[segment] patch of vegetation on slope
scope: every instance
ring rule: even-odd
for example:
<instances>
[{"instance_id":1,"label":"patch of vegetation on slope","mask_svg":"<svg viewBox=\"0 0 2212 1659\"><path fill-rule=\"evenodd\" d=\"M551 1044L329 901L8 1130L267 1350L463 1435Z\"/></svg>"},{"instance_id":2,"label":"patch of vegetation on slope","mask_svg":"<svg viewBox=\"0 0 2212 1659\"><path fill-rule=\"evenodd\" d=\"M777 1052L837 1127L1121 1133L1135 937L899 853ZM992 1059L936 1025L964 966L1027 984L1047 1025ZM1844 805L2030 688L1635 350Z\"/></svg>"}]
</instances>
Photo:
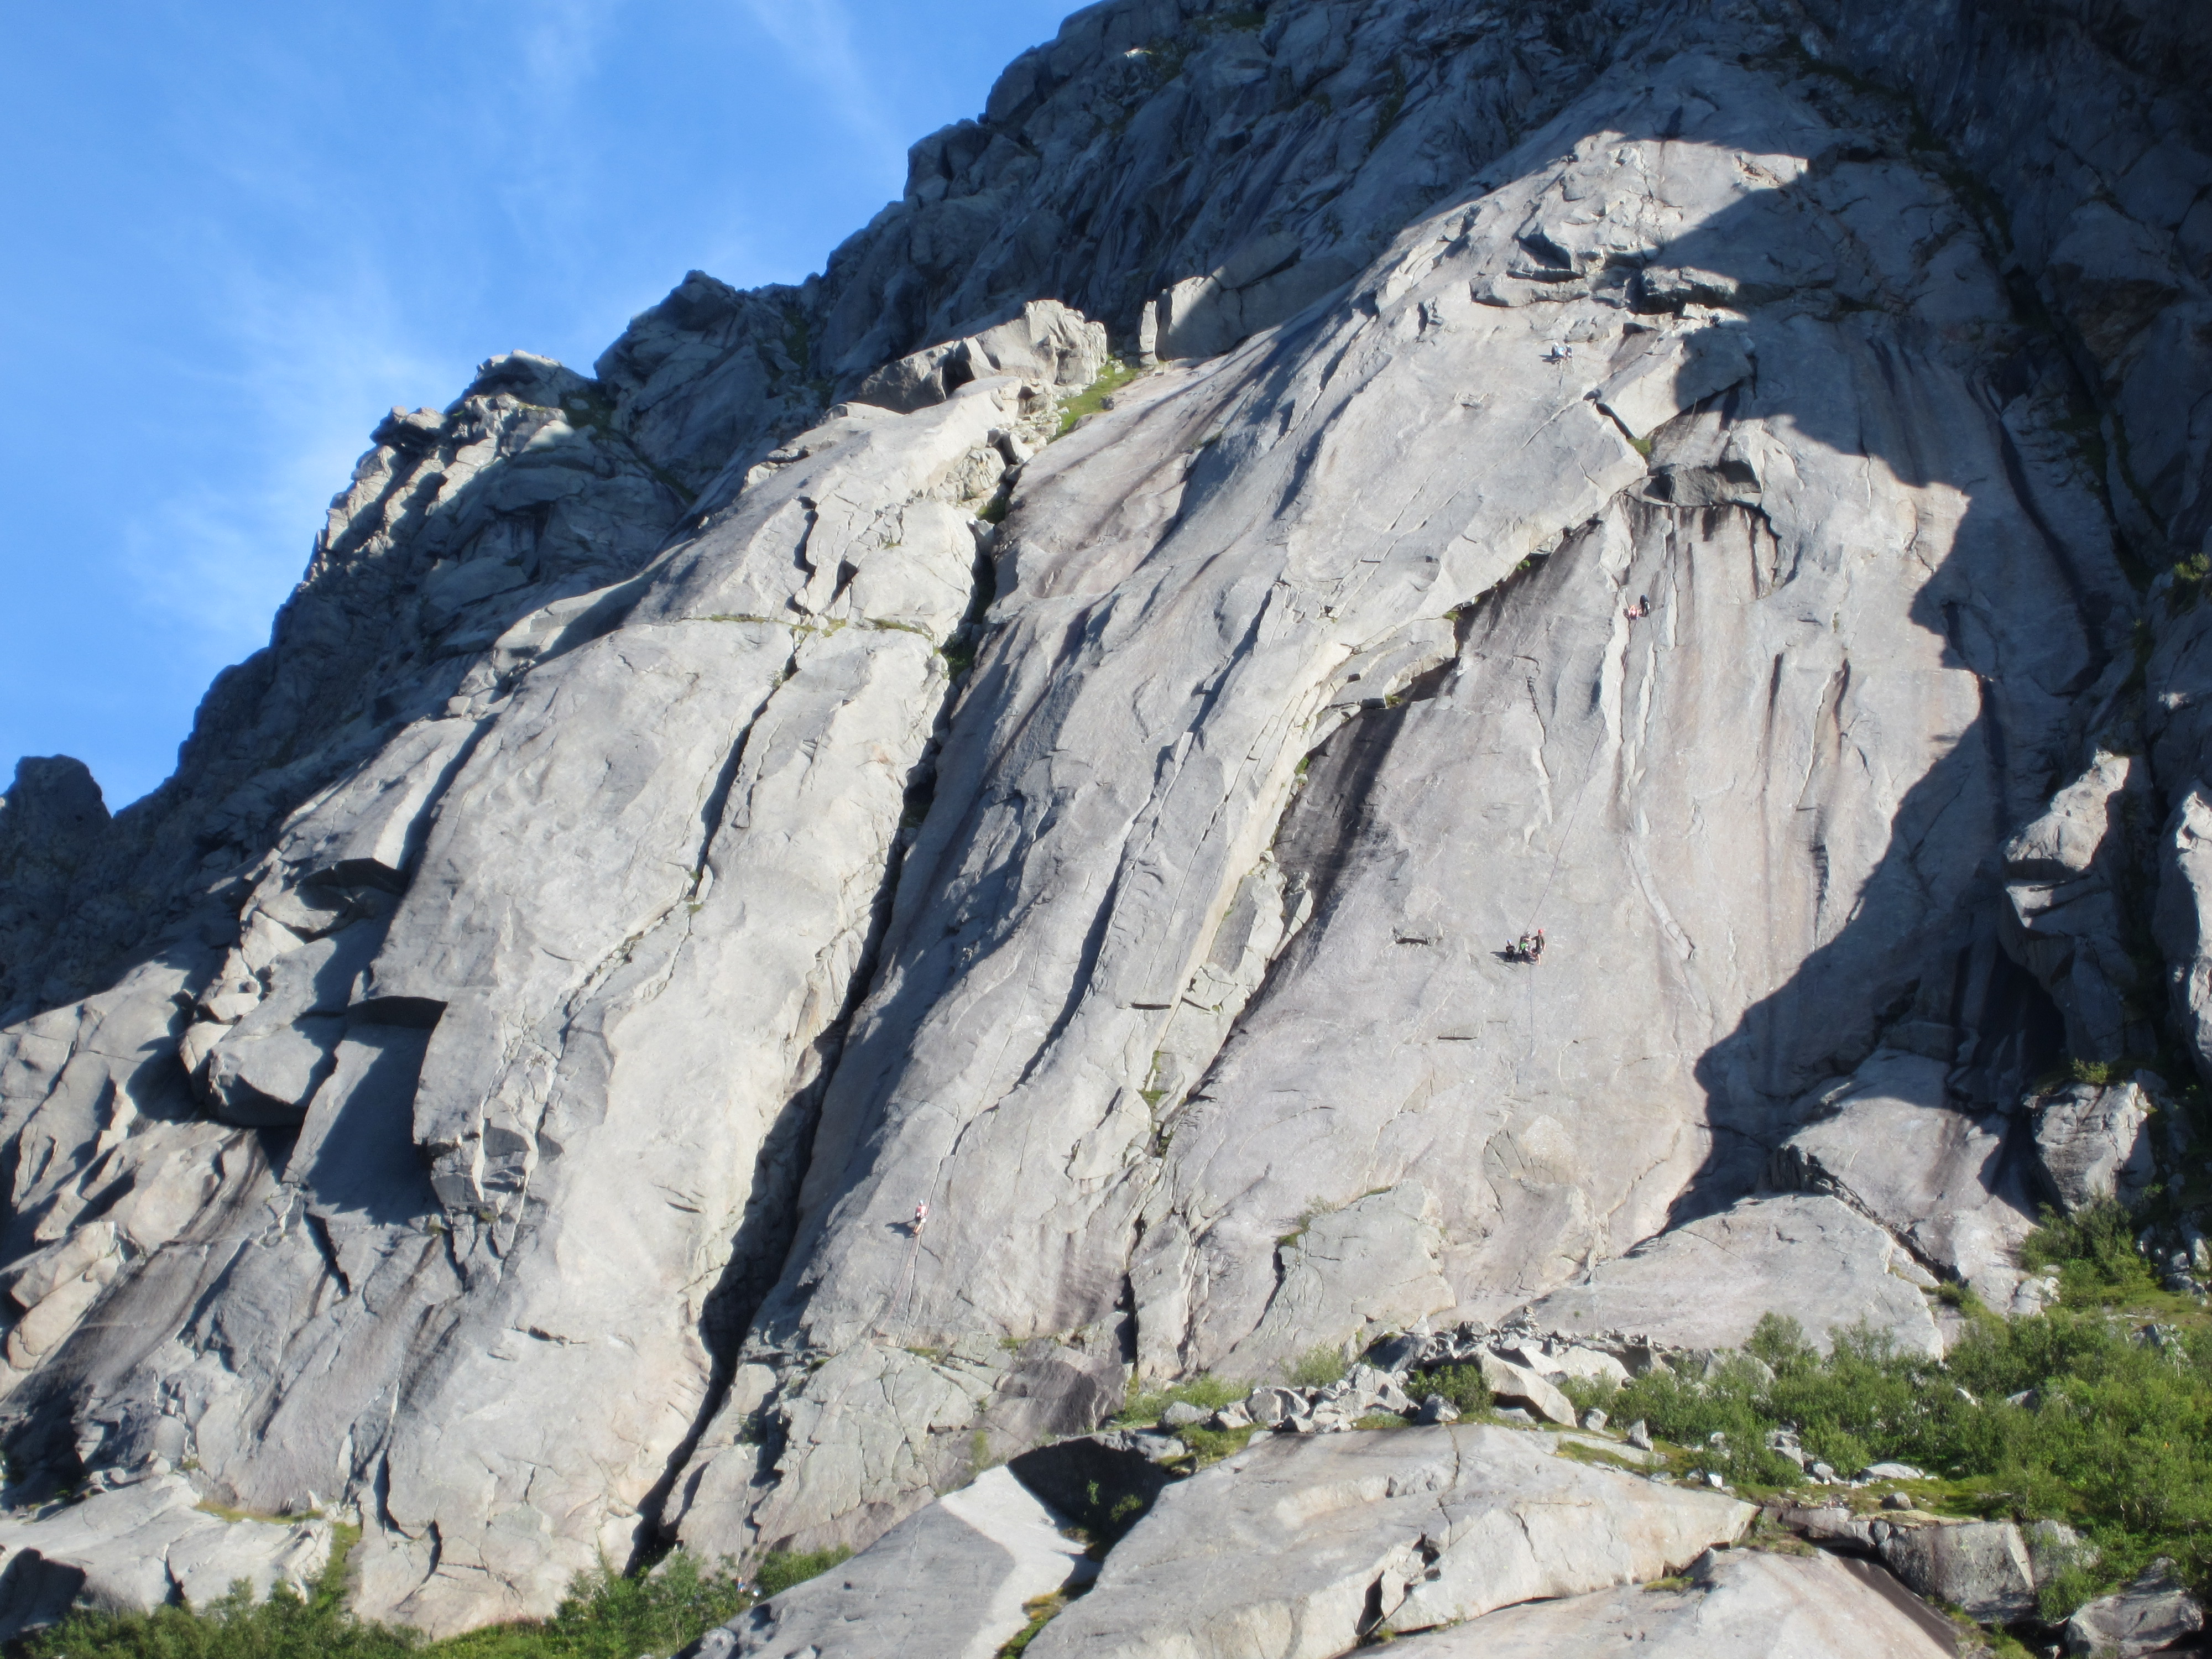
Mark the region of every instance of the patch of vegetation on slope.
<instances>
[{"instance_id":1,"label":"patch of vegetation on slope","mask_svg":"<svg viewBox=\"0 0 2212 1659\"><path fill-rule=\"evenodd\" d=\"M1794 1319L1766 1315L1742 1352L1717 1357L1699 1376L1660 1366L1612 1393L1587 1383L1566 1388L1580 1406L1601 1404L1617 1422L1643 1418L1655 1436L1680 1448L1670 1462L1716 1473L1750 1497L1801 1486L1804 1474L1768 1443L1776 1429L1794 1429L1807 1456L1848 1474L1889 1460L1926 1471L1929 1480L1904 1484L1918 1505L1939 1512L2020 1520L2057 1518L2076 1527L2097 1551L2054 1583L2042 1612L2054 1619L2167 1556L2200 1590L2212 1583L2212 1323L2194 1303L2162 1290L2134 1244L2129 1214L2115 1206L2045 1224L2025 1252L2031 1265L2060 1269L2060 1303L2039 1315L2005 1319L1960 1297L1967 1328L1942 1360L1899 1352L1886 1334L1863 1328L1832 1333L1832 1352L1819 1354Z\"/></svg>"},{"instance_id":2,"label":"patch of vegetation on slope","mask_svg":"<svg viewBox=\"0 0 2212 1659\"><path fill-rule=\"evenodd\" d=\"M360 1621L345 1607L346 1556L356 1535L347 1528L313 1595L304 1600L281 1586L267 1601L255 1602L242 1583L205 1613L170 1607L142 1615L77 1612L59 1626L9 1646L21 1659L664 1659L755 1603L834 1567L850 1553L843 1550L766 1556L750 1583L727 1570L708 1571L680 1552L659 1573L627 1577L602 1570L580 1577L551 1620L496 1626L437 1642L413 1631Z\"/></svg>"},{"instance_id":3,"label":"patch of vegetation on slope","mask_svg":"<svg viewBox=\"0 0 2212 1659\"><path fill-rule=\"evenodd\" d=\"M1112 394L1137 379L1141 371L1135 363L1121 358L1110 358L1091 385L1063 404L1060 425L1054 437L1067 435L1083 417L1100 411Z\"/></svg>"}]
</instances>

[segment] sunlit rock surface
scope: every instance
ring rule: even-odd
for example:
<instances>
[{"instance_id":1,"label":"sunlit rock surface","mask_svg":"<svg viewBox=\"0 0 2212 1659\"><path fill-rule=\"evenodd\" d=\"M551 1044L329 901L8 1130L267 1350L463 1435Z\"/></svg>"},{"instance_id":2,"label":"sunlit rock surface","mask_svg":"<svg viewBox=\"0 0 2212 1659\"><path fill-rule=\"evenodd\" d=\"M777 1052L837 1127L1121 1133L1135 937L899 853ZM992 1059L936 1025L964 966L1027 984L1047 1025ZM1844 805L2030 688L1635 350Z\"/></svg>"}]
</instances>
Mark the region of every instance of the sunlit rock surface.
<instances>
[{"instance_id":1,"label":"sunlit rock surface","mask_svg":"<svg viewBox=\"0 0 2212 1659\"><path fill-rule=\"evenodd\" d=\"M0 1128L8 1153L3 1395L14 1503L161 1460L218 1506L359 1517L359 1608L441 1632L550 1609L573 1574L678 1541L708 1555L869 1545L994 1461L1100 1422L1136 1376L1271 1379L1310 1350L1531 1308L1546 1328L1726 1346L1771 1309L1936 1350L1940 1283L2026 1311L2045 1293L2016 1258L2037 1204L2142 1188L2166 1156L2142 1125L2162 1079L2052 1085L2069 1058L2124 1079L2166 1030L2212 1077L2212 788L2203 587L2211 220L2201 18L2154 0L2026 32L1964 30L1950 8L1714 0L1669 8L1109 0L1007 70L984 113L915 146L907 193L802 286L739 293L695 272L583 374L521 352L488 362L459 403L384 421L264 651L217 680L172 781L111 819L81 767L27 760L0 811ZM1145 372L1060 436L1109 346ZM1802 1590L1713 1580L1673 1611Z\"/></svg>"}]
</instances>

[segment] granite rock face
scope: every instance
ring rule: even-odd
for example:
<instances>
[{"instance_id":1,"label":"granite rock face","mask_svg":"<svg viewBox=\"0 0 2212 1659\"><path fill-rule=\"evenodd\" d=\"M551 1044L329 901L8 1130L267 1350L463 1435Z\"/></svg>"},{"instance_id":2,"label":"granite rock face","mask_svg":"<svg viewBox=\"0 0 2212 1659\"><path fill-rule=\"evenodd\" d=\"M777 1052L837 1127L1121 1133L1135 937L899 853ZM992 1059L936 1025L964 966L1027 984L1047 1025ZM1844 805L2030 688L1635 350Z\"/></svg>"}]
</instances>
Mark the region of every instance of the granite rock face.
<instances>
[{"instance_id":1,"label":"granite rock face","mask_svg":"<svg viewBox=\"0 0 2212 1659\"><path fill-rule=\"evenodd\" d=\"M694 1659L760 1656L762 1659L860 1659L925 1654L951 1659L991 1659L1030 1622L1027 1604L1088 1580L1097 1569L1064 1533L1065 1522L1001 1467L910 1516L853 1561L763 1602L730 1626L710 1634L689 1651Z\"/></svg>"},{"instance_id":2,"label":"granite rock face","mask_svg":"<svg viewBox=\"0 0 2212 1659\"><path fill-rule=\"evenodd\" d=\"M1912 1609L1898 1586L1878 1583L1879 1571L1820 1553L1805 1557L1733 1551L1701 1559L1681 1587L1660 1589L1641 1585L1511 1607L1443 1632L1409 1638L1400 1648L1407 1659L1533 1659L1613 1653L1632 1643L1639 1659L1852 1659L1875 1653L1894 1659L1933 1659L1956 1652L1953 1628L1931 1609Z\"/></svg>"},{"instance_id":3,"label":"granite rock face","mask_svg":"<svg viewBox=\"0 0 2212 1659\"><path fill-rule=\"evenodd\" d=\"M1503 1605L1662 1577L1743 1531L1754 1511L1732 1498L1650 1483L1556 1455L1544 1437L1504 1428L1437 1427L1316 1438L1273 1438L1166 1491L1137 1528L1115 1547L1093 1589L1052 1622L1030 1645L1036 1655L1212 1656L1264 1652L1304 1659L1344 1653L1378 1625L1401 1632L1473 1618Z\"/></svg>"},{"instance_id":4,"label":"granite rock face","mask_svg":"<svg viewBox=\"0 0 2212 1659\"><path fill-rule=\"evenodd\" d=\"M125 1613L173 1603L204 1610L243 1580L258 1597L280 1584L302 1598L312 1593L330 1557L333 1539L331 1523L319 1517L227 1522L199 1507L199 1494L187 1478L161 1472L102 1487L77 1503L31 1517L0 1520L0 1586L5 1586L7 1609L0 1630L11 1638L81 1604Z\"/></svg>"},{"instance_id":5,"label":"granite rock face","mask_svg":"<svg viewBox=\"0 0 2212 1659\"><path fill-rule=\"evenodd\" d=\"M741 293L695 272L582 374L523 352L491 361L450 409L392 413L340 497L267 649L217 681L169 784L112 817L73 762L26 761L0 810L0 1258L11 1502L163 1460L219 1505L358 1516L361 1610L441 1631L549 1610L574 1573L677 1540L710 1556L886 1541L983 1466L1110 1415L1130 1382L1210 1370L1255 1385L1390 1333L1498 1321L1717 1348L1781 1309L1814 1335L1865 1319L1935 1352L1939 1281L2032 1309L2015 1253L2038 1201L2139 1190L2163 1158L2126 1083L2033 1089L2068 1059L2106 1077L2167 1036L2212 1078L2212 686L2204 407L2212 166L2190 74L2212 51L2184 7L2077 8L2037 28L1965 27L1957 8L1758 0L1583 6L1108 0L1008 69L983 115L915 145L906 193L804 285ZM1147 370L1063 436L1062 410L1112 348Z\"/></svg>"},{"instance_id":6,"label":"granite rock face","mask_svg":"<svg viewBox=\"0 0 2212 1659\"><path fill-rule=\"evenodd\" d=\"M2170 1562L2160 1559L2120 1591L2086 1603L2069 1618L2064 1630L2066 1652L2087 1659L2140 1659L2141 1656L2178 1648L2205 1631L2205 1610L2185 1588Z\"/></svg>"}]
</instances>

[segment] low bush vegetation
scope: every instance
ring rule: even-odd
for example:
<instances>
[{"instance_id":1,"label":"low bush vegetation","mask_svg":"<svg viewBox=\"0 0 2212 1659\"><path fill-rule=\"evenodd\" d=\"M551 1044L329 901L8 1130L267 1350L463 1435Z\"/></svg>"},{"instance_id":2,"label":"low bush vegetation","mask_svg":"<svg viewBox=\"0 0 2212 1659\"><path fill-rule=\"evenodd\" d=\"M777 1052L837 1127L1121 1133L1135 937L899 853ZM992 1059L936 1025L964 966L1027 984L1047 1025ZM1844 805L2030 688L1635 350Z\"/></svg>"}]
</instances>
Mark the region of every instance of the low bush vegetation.
<instances>
[{"instance_id":1,"label":"low bush vegetation","mask_svg":"<svg viewBox=\"0 0 2212 1659\"><path fill-rule=\"evenodd\" d=\"M1287 1370L1287 1382L1292 1387L1303 1389L1321 1389L1328 1387L1340 1381L1347 1374L1348 1365L1342 1353L1335 1346L1322 1345L1312 1348L1298 1357Z\"/></svg>"},{"instance_id":2,"label":"low bush vegetation","mask_svg":"<svg viewBox=\"0 0 2212 1659\"><path fill-rule=\"evenodd\" d=\"M614 1659L665 1658L754 1602L837 1565L849 1551L765 1557L750 1587L728 1571L705 1571L693 1558L679 1553L657 1574L627 1577L602 1570L582 1577L550 1620L495 1626L442 1641L356 1619L344 1607L345 1550L342 1547L312 1596L303 1599L281 1588L266 1601L254 1601L242 1584L204 1613L171 1607L145 1615L78 1613L57 1627L12 1645L21 1659Z\"/></svg>"},{"instance_id":3,"label":"low bush vegetation","mask_svg":"<svg viewBox=\"0 0 2212 1659\"><path fill-rule=\"evenodd\" d=\"M1750 1495L1802 1484L1802 1472L1766 1443L1773 1429L1795 1429L1806 1455L1849 1475L1885 1460L1910 1464L1932 1478L1909 1489L1923 1505L1957 1514L2063 1520L2078 1528L2098 1553L2051 1585L2044 1612L2054 1617L2166 1555L2200 1588L2212 1581L2212 1332L2194 1306L2160 1290L2134 1246L2127 1212L2111 1206L2041 1229L2027 1252L2032 1264L2059 1269L2060 1304L2032 1317L2001 1318L1963 1297L1967 1328L1943 1360L1899 1352L1887 1335L1864 1328L1832 1332L1831 1352L1819 1353L1794 1320L1770 1313L1740 1354L1719 1357L1697 1376L1658 1367L1613 1393L1584 1383L1567 1389L1579 1405L1601 1404L1617 1423L1644 1418L1655 1437L1674 1444L1677 1466L1714 1471ZM2143 1303L2162 1316L2176 1303L2191 1309L2185 1322L2147 1322Z\"/></svg>"},{"instance_id":4,"label":"low bush vegetation","mask_svg":"<svg viewBox=\"0 0 2212 1659\"><path fill-rule=\"evenodd\" d=\"M1462 1418L1489 1411L1492 1403L1492 1391L1484 1381L1478 1366L1471 1364L1444 1364L1432 1369L1409 1372L1402 1383L1405 1393L1418 1404L1433 1395L1439 1395L1455 1407Z\"/></svg>"},{"instance_id":5,"label":"low bush vegetation","mask_svg":"<svg viewBox=\"0 0 2212 1659\"><path fill-rule=\"evenodd\" d=\"M1062 404L1060 424L1055 436L1066 436L1084 416L1100 411L1109 396L1137 378L1140 371L1136 364L1117 357L1109 360L1094 382Z\"/></svg>"},{"instance_id":6,"label":"low bush vegetation","mask_svg":"<svg viewBox=\"0 0 2212 1659\"><path fill-rule=\"evenodd\" d=\"M1133 1381L1127 1403L1113 1421L1119 1426L1149 1426L1158 1422L1163 1413L1171 1404L1186 1403L1209 1413L1247 1397L1250 1385L1204 1373L1158 1390L1140 1391Z\"/></svg>"}]
</instances>

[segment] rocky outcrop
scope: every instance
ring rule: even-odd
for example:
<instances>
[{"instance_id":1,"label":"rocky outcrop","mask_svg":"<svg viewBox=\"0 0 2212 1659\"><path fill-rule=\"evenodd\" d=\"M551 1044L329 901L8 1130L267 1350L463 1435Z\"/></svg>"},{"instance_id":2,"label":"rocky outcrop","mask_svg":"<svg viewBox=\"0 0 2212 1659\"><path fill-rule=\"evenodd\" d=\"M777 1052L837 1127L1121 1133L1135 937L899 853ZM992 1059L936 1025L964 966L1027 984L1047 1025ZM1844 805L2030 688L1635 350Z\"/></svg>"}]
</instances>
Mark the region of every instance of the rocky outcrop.
<instances>
[{"instance_id":1,"label":"rocky outcrop","mask_svg":"<svg viewBox=\"0 0 2212 1659\"><path fill-rule=\"evenodd\" d=\"M2182 1585L2169 1561L2156 1561L2123 1590L2086 1603L2068 1620L2064 1631L2066 1652L2090 1659L2137 1659L2141 1656L2175 1649L2206 1629L2205 1611Z\"/></svg>"},{"instance_id":2,"label":"rocky outcrop","mask_svg":"<svg viewBox=\"0 0 2212 1659\"><path fill-rule=\"evenodd\" d=\"M1521 1659L1611 1652L1631 1642L1649 1659L1759 1659L1784 1653L1795 1659L1849 1659L1875 1652L1898 1659L1933 1659L1956 1652L1954 1627L1930 1609L1914 1607L1893 1583L1831 1556L1731 1552L1702 1557L1680 1586L1638 1586L1515 1606L1442 1632L1408 1639L1400 1649L1407 1659Z\"/></svg>"},{"instance_id":3,"label":"rocky outcrop","mask_svg":"<svg viewBox=\"0 0 2212 1659\"><path fill-rule=\"evenodd\" d=\"M96 854L111 826L109 815L99 787L84 764L69 757L26 757L17 763L12 786L0 799L0 1005L13 1007L21 1000L50 994L50 1000L66 1000L67 988L29 982L28 964L66 912L72 883L81 867Z\"/></svg>"},{"instance_id":4,"label":"rocky outcrop","mask_svg":"<svg viewBox=\"0 0 2212 1659\"><path fill-rule=\"evenodd\" d=\"M1941 1352L1937 1330L1921 1289L1935 1283L1887 1234L1832 1198L1780 1197L1747 1200L1729 1211L1668 1231L1636 1251L1596 1266L1584 1282L1552 1293L1534 1303L1529 1315L1536 1322L1561 1329L1597 1332L1629 1324L1673 1347L1716 1349L1740 1346L1764 1313L1788 1309L1825 1349L1834 1330L1865 1325L1890 1335L1905 1351Z\"/></svg>"},{"instance_id":5,"label":"rocky outcrop","mask_svg":"<svg viewBox=\"0 0 2212 1659\"><path fill-rule=\"evenodd\" d=\"M2174 70L2202 42L2171 6L2056 8L2035 27L1939 9L1723 0L1576 8L1109 0L1008 70L984 115L916 145L906 194L804 285L742 294L695 273L582 375L524 353L491 361L457 404L384 422L264 652L218 682L169 785L108 821L65 763L27 763L0 816L0 1133L7 1150L5 1413L21 1498L164 1458L217 1506L292 1514L323 1493L360 1520L360 1607L441 1631L549 1609L573 1573L678 1540L711 1556L886 1540L990 1462L1101 1421L1143 1380L1207 1370L1265 1385L1312 1352L1449 1326L1534 1415L1559 1416L1554 1358L1734 1345L1770 1310L1936 1352L1938 1281L2028 1310L2016 1254L2047 1174L2065 1201L2136 1190L2160 1155L2119 1085L2045 1085L2064 1059L2111 1069L2172 1033L2211 1077L2198 844L2206 831L2203 435L2168 414L2203 395L2205 143ZM1155 1630L1128 1545L1054 1632ZM1359 1436L1264 1442L1247 1465L1324 1491ZM1155 363L1062 437L1062 408L1113 343ZM1544 1480L1598 1481L1617 1517L1690 1496L1547 1460ZM1203 1510L1201 1475L1145 1524ZM1617 1582L1536 1575L1558 1596Z\"/></svg>"},{"instance_id":6,"label":"rocky outcrop","mask_svg":"<svg viewBox=\"0 0 2212 1659\"><path fill-rule=\"evenodd\" d=\"M1094 1588L1030 1643L1036 1655L1236 1655L1258 1649L1299 1659L1340 1654L1379 1627L1403 1632L1473 1618L1503 1605L1664 1577L1741 1533L1753 1510L1717 1494L1661 1486L1554 1455L1541 1437L1509 1429L1443 1427L1314 1439L1271 1439L1165 1492L1144 1522L1114 1549Z\"/></svg>"},{"instance_id":7,"label":"rocky outcrop","mask_svg":"<svg viewBox=\"0 0 2212 1659\"><path fill-rule=\"evenodd\" d=\"M2036 1143L2045 1186L2063 1212L2073 1213L2099 1201L2136 1202L2155 1176L2155 1160L2148 1126L2154 1097L2144 1084L2156 1087L2158 1079L2144 1073L2135 1080L2111 1085L2075 1083L2035 1101L2033 1108Z\"/></svg>"},{"instance_id":8,"label":"rocky outcrop","mask_svg":"<svg viewBox=\"0 0 2212 1659\"><path fill-rule=\"evenodd\" d=\"M2018 1148L2017 1104L1977 1112L1954 1103L1949 1088L1953 1067L1944 1058L1884 1048L1876 1051L1848 1080L1816 1092L1820 1117L1784 1142L1770 1167L1769 1177L1778 1187L1829 1194L1884 1229L1904 1247L1892 1262L1903 1277L1919 1283L1930 1267L1968 1285L1988 1306L2009 1311L2031 1312L2043 1302L2041 1289L2018 1269L2018 1253L2044 1200Z\"/></svg>"},{"instance_id":9,"label":"rocky outcrop","mask_svg":"<svg viewBox=\"0 0 2212 1659\"><path fill-rule=\"evenodd\" d=\"M56 1620L76 1604L125 1613L174 1603L205 1611L242 1582L257 1598L280 1584L302 1598L313 1592L328 1561L334 1540L331 1522L317 1516L227 1518L209 1511L188 1479L163 1468L117 1482L100 1484L80 1502L25 1517L0 1520L0 1594L7 1603L0 1630L9 1638Z\"/></svg>"},{"instance_id":10,"label":"rocky outcrop","mask_svg":"<svg viewBox=\"0 0 2212 1659\"><path fill-rule=\"evenodd\" d=\"M1097 1569L1063 1532L1066 1524L1001 1467L901 1522L857 1559L759 1604L733 1625L710 1633L689 1651L694 1659L759 1655L767 1659L928 1654L951 1659L992 1659L1030 1622L1028 1604L1090 1581Z\"/></svg>"}]
</instances>

